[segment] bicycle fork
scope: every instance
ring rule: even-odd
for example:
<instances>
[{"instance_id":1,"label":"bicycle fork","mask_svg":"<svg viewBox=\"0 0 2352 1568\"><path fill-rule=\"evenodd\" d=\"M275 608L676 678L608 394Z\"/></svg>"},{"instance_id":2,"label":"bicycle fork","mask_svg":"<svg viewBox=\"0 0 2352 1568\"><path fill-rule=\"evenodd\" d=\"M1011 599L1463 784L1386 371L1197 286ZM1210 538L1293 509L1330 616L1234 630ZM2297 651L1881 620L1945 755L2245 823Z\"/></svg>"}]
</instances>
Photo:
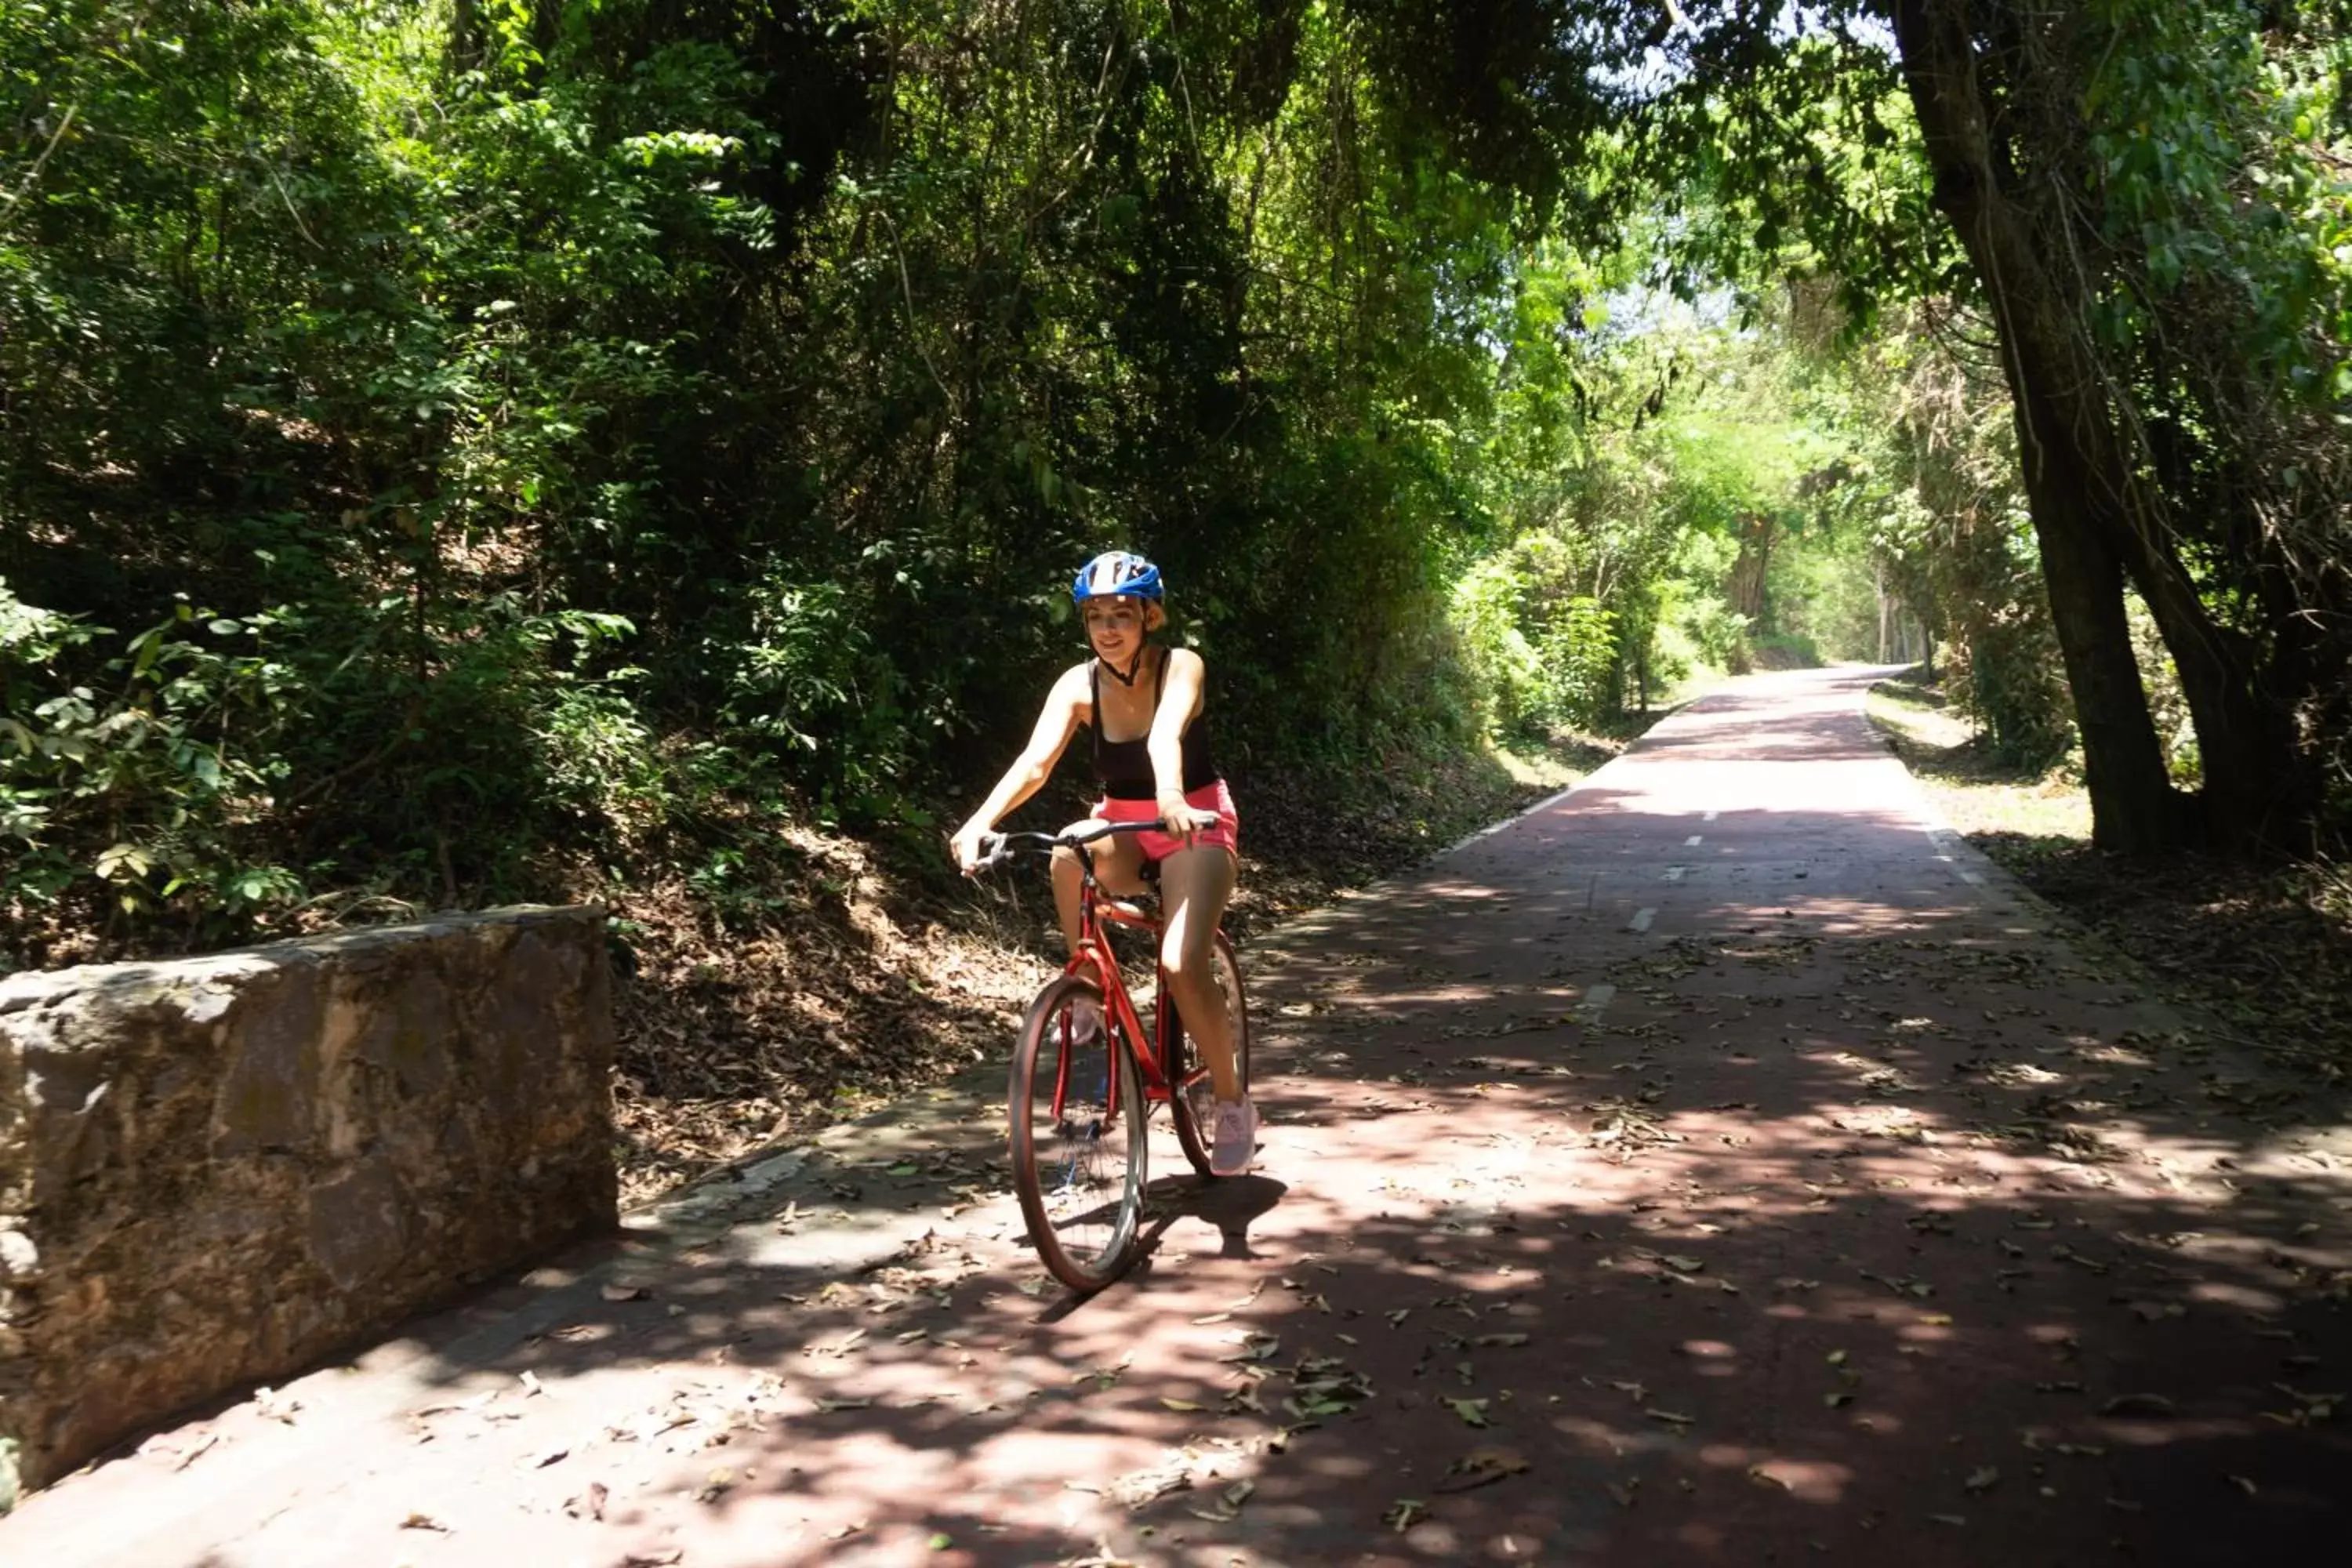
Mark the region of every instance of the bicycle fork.
<instances>
[{"instance_id":1,"label":"bicycle fork","mask_svg":"<svg viewBox=\"0 0 2352 1568\"><path fill-rule=\"evenodd\" d=\"M1066 1151L1060 1163L1059 1191L1074 1194L1093 1184L1088 1179L1097 1160L1097 1151L1117 1109L1111 1102L1113 1091L1110 1051L1119 1048L1107 1010L1092 1040L1081 1044L1075 1036L1072 1008L1062 1015L1052 1110L1054 1121ZM1073 1117L1073 1110L1086 1114L1082 1122Z\"/></svg>"}]
</instances>

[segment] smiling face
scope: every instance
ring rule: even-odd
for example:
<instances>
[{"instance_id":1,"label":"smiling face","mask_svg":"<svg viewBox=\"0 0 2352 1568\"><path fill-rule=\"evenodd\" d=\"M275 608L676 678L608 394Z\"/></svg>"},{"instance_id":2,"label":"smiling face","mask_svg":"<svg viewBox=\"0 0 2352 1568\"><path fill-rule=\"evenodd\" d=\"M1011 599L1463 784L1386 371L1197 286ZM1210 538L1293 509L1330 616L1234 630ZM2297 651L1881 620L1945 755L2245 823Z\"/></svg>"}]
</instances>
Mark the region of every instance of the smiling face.
<instances>
[{"instance_id":1,"label":"smiling face","mask_svg":"<svg viewBox=\"0 0 2352 1568\"><path fill-rule=\"evenodd\" d=\"M1146 635L1158 623L1158 605L1132 595L1109 595L1088 599L1082 607L1082 616L1091 647L1108 663L1122 667L1137 654Z\"/></svg>"}]
</instances>

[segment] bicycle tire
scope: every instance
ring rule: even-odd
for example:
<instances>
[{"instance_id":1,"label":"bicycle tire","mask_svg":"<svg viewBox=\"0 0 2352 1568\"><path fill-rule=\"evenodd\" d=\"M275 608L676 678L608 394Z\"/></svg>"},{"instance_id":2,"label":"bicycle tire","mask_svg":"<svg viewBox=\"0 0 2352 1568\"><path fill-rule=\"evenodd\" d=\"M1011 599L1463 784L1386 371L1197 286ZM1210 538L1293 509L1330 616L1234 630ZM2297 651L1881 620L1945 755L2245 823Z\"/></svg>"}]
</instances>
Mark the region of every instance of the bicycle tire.
<instances>
[{"instance_id":1,"label":"bicycle tire","mask_svg":"<svg viewBox=\"0 0 2352 1568\"><path fill-rule=\"evenodd\" d=\"M1206 1068L1171 998L1166 1009L1163 1033L1173 1037L1161 1042L1160 1066L1171 1087L1171 1110L1178 1141L1189 1163L1201 1176L1214 1179L1211 1158L1213 1137L1208 1120L1213 1113L1214 1098ZM1247 1096L1250 1081L1250 1033L1245 990L1238 961L1229 941L1221 930L1215 937L1213 953L1232 1022L1236 1073L1243 1094Z\"/></svg>"},{"instance_id":2,"label":"bicycle tire","mask_svg":"<svg viewBox=\"0 0 2352 1568\"><path fill-rule=\"evenodd\" d=\"M1063 1018L1080 996L1102 1008L1099 987L1080 976L1064 975L1041 989L1024 1021L1007 1090L1013 1184L1033 1247L1054 1277L1074 1290L1090 1293L1117 1279L1135 1259L1148 1176L1148 1113L1136 1063L1106 1013L1101 1032L1091 1043L1071 1046ZM1091 1122L1073 1116L1073 1094L1081 1100L1116 1083L1116 1094ZM1062 1116L1054 1114L1056 1086L1065 1089ZM1066 1078L1061 1065L1066 1051L1071 1067Z\"/></svg>"}]
</instances>

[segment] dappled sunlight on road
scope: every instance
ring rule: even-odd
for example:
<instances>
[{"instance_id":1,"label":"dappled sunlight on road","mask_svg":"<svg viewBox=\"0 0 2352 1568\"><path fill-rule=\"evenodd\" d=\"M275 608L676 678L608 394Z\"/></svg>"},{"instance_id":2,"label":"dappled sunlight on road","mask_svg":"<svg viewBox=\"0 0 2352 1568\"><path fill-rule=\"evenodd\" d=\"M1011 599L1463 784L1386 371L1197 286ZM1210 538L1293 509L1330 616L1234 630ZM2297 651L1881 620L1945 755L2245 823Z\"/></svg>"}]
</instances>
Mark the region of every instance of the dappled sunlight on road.
<instances>
[{"instance_id":1,"label":"dappled sunlight on road","mask_svg":"<svg viewBox=\"0 0 2352 1568\"><path fill-rule=\"evenodd\" d=\"M537 1324L488 1353L460 1353L460 1324L421 1340L448 1350L402 1415L418 1442L340 1492L394 1547L404 1510L436 1519L417 1566L520 1560L841 1564L1631 1563L1741 1567L1762 1561L2242 1563L2342 1544L2352 1451L2337 1412L2352 1373L2352 1118L2331 1086L2217 1049L2045 929L2036 909L1927 822L1855 716L1856 689L1822 676L1711 699L1572 795L1410 879L1340 901L1248 952L1265 1132L1259 1171L1202 1190L1157 1137L1147 1258L1129 1279L1087 1300L1053 1288L1023 1245L992 1084L868 1150L836 1142L732 1227L647 1231L537 1294L517 1287L494 1309ZM225 1549L217 1568L291 1563L314 1515L294 1508ZM869 1237L856 1262L814 1260L839 1236Z\"/></svg>"}]
</instances>

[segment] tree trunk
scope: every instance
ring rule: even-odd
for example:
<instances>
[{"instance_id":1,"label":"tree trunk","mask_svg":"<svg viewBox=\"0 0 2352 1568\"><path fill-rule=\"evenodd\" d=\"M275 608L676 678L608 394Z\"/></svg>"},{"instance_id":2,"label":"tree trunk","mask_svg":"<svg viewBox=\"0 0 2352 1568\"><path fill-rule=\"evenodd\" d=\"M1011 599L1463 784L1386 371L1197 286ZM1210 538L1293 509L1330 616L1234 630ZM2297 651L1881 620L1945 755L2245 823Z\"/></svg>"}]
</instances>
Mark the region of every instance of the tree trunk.
<instances>
[{"instance_id":1,"label":"tree trunk","mask_svg":"<svg viewBox=\"0 0 2352 1568\"><path fill-rule=\"evenodd\" d=\"M2081 340L2074 304L2046 269L2029 223L1999 185L1964 4L1959 0L1896 0L1894 17L1906 77L1933 170L1935 198L1969 255L1992 309L2018 428L2023 479L2082 741L2096 844L2132 854L2178 849L2187 841L2189 817L2168 778L2132 648L2123 600L2125 519L2114 513L2130 483Z\"/></svg>"},{"instance_id":2,"label":"tree trunk","mask_svg":"<svg viewBox=\"0 0 2352 1568\"><path fill-rule=\"evenodd\" d=\"M477 0L454 0L445 54L446 68L452 77L460 76L476 68L482 63L482 53Z\"/></svg>"},{"instance_id":3,"label":"tree trunk","mask_svg":"<svg viewBox=\"0 0 2352 1568\"><path fill-rule=\"evenodd\" d=\"M1770 513L1747 513L1741 518L1738 537L1739 551L1727 581L1726 595L1730 609L1746 621L1732 648L1730 674L1747 674L1753 667L1748 632L1762 625L1766 583L1769 558L1776 541L1777 521Z\"/></svg>"},{"instance_id":4,"label":"tree trunk","mask_svg":"<svg viewBox=\"0 0 2352 1568\"><path fill-rule=\"evenodd\" d=\"M2301 648L2306 624L2295 616L2281 616L2268 661L2255 637L2216 623L2208 613L2192 577L2172 549L2149 543L2151 530L2139 529L2127 541L2135 557L2132 573L2176 666L2198 741L2203 780L2200 802L2206 837L2214 847L2241 854L2309 852L2325 794L2323 776L2301 742L2294 711L2304 685L2287 673L2302 668Z\"/></svg>"},{"instance_id":5,"label":"tree trunk","mask_svg":"<svg viewBox=\"0 0 2352 1568\"><path fill-rule=\"evenodd\" d=\"M1889 663L1893 654L1891 639L1891 606L1885 583L1885 570L1884 559L1874 561L1874 585L1877 605L1877 633L1876 661L1882 665Z\"/></svg>"},{"instance_id":6,"label":"tree trunk","mask_svg":"<svg viewBox=\"0 0 2352 1568\"><path fill-rule=\"evenodd\" d=\"M2103 847L2137 855L2179 848L2187 841L2188 805L2171 786L2130 639L2120 563L2094 530L2049 515L2063 510L2033 496L2032 506L2052 616L2073 698L2084 758L2085 784L2094 806L2094 842Z\"/></svg>"}]
</instances>

